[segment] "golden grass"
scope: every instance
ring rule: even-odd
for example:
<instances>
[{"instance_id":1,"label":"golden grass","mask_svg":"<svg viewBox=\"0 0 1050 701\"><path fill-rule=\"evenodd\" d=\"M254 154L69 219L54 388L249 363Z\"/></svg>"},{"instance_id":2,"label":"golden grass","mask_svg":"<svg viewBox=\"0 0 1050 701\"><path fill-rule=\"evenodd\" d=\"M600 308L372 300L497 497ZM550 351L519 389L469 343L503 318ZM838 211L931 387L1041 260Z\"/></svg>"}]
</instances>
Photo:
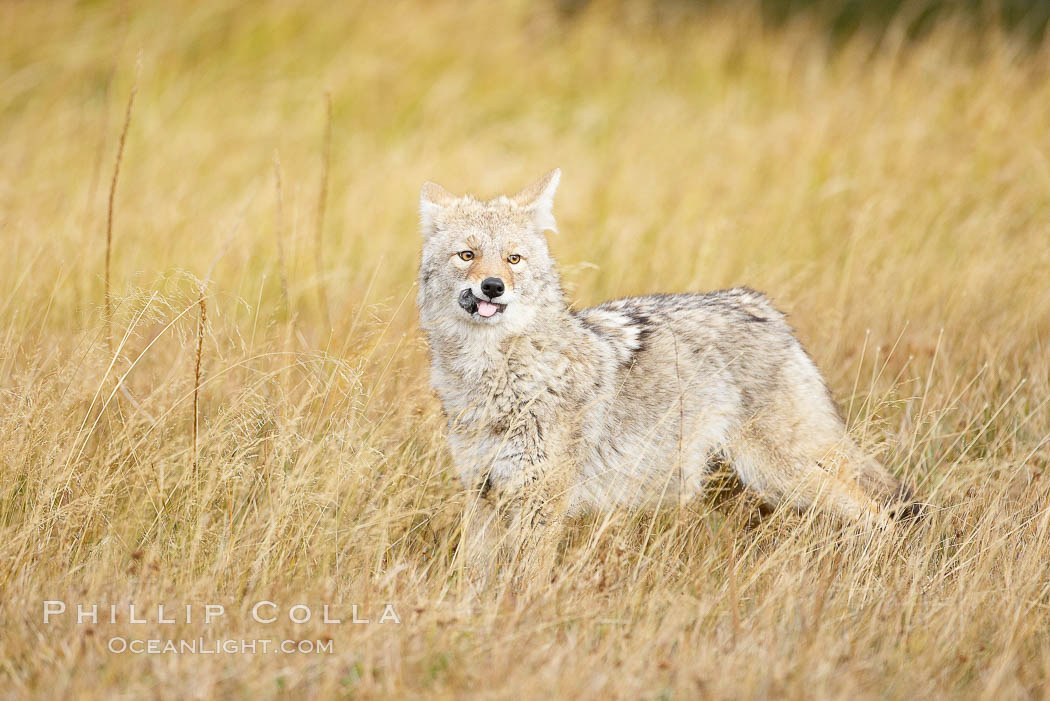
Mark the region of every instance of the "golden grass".
<instances>
[{"instance_id":1,"label":"golden grass","mask_svg":"<svg viewBox=\"0 0 1050 701\"><path fill-rule=\"evenodd\" d=\"M879 47L860 37L833 53L804 18L772 31L747 7L653 22L642 13L598 3L569 22L542 4L157 3L152 6L13 2L0 5L0 229L6 249L0 267L2 660L6 693L50 698L328 696L576 698L1044 696L1050 693L1050 513L1046 475L1050 418L1050 90L1048 52L947 23L913 46L892 31ZM425 348L415 323L416 197L425 178L485 196L520 187L554 165L564 170L554 247L572 298L585 305L611 296L747 284L768 291L788 312L848 412L853 432L934 504L927 526L913 532L860 536L819 516L779 513L750 528L744 500L576 523L555 582L518 591L499 587L475 602L453 564L461 498L444 448L439 408L428 390ZM332 639L333 655L114 655L105 650L110 637ZM42 620L42 600L139 606L224 603L228 613L213 624L135 625ZM97 184L117 150L115 119L130 92L139 48L143 59L112 232L113 352L107 350L104 318L106 199ZM402 615L401 625L323 625L320 604L376 619L387 601ZM280 603L282 620L264 627L248 611L260 599ZM296 626L282 616L297 602L315 606L315 620ZM320 104L331 90L330 137ZM312 256L323 233L323 270Z\"/></svg>"}]
</instances>

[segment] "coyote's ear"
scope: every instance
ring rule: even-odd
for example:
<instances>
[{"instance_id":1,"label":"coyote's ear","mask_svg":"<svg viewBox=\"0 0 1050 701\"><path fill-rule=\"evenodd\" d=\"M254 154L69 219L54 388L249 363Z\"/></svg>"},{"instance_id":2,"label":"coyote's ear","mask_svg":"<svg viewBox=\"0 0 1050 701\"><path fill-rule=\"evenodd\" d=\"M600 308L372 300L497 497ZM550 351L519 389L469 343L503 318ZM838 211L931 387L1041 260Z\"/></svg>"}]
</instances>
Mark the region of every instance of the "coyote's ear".
<instances>
[{"instance_id":1,"label":"coyote's ear","mask_svg":"<svg viewBox=\"0 0 1050 701\"><path fill-rule=\"evenodd\" d=\"M540 231L549 229L557 232L556 223L552 211L553 197L560 180L560 169L554 169L512 198L515 203L531 212L535 224Z\"/></svg>"},{"instance_id":2,"label":"coyote's ear","mask_svg":"<svg viewBox=\"0 0 1050 701\"><path fill-rule=\"evenodd\" d=\"M456 197L441 186L433 182L427 181L422 187L420 197L420 226L424 238L431 236L435 230L435 221L438 213L455 201Z\"/></svg>"}]
</instances>

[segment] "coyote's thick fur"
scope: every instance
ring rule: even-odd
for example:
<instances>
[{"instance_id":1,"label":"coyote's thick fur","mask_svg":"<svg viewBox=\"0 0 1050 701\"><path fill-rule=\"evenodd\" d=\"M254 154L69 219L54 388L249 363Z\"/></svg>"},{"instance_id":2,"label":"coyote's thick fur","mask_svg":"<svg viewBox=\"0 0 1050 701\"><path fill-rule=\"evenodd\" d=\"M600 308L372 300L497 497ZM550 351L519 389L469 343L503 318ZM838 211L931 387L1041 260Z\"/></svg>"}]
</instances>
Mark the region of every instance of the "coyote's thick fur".
<instances>
[{"instance_id":1,"label":"coyote's thick fur","mask_svg":"<svg viewBox=\"0 0 1050 701\"><path fill-rule=\"evenodd\" d=\"M743 482L772 504L784 502L800 507L816 504L847 519L878 522L914 509L907 491L892 474L853 444L820 373L778 310L764 295L744 287L703 294L656 295L616 300L578 311L567 305L543 232L556 229L551 204L561 174L557 169L517 195L483 202L470 196L456 197L432 182L422 186L420 209L423 246L418 295L421 323L431 347L431 380L447 414L449 445L462 482L484 498L466 538L484 551L499 522L549 526L584 510L677 501L702 491L716 463L726 461Z\"/></svg>"}]
</instances>

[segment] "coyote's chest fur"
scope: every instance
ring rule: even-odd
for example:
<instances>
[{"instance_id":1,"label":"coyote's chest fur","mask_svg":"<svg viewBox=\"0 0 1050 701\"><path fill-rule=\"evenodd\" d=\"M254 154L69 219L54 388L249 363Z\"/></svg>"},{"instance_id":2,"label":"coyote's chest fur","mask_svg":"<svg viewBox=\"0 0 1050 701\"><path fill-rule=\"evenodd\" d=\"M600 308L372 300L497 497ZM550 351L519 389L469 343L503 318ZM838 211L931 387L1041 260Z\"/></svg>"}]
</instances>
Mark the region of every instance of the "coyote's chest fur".
<instances>
[{"instance_id":1,"label":"coyote's chest fur","mask_svg":"<svg viewBox=\"0 0 1050 701\"><path fill-rule=\"evenodd\" d=\"M560 403L573 391L568 379L572 357L561 344L552 345L537 339L518 336L496 342L486 339L453 347L444 353L436 353L432 370L432 382L442 400L448 419L450 440L457 458L461 479L470 486L488 480L493 487L520 477L519 473L548 459L547 443L557 429L551 425L557 418Z\"/></svg>"},{"instance_id":2,"label":"coyote's chest fur","mask_svg":"<svg viewBox=\"0 0 1050 701\"><path fill-rule=\"evenodd\" d=\"M559 393L559 373L566 369L567 359L556 352L552 352L530 339L515 337L495 346L486 344L473 347L469 344L459 348L447 370L439 366L436 385L455 415L451 417L456 424L484 426L495 432L506 431L544 408L543 392Z\"/></svg>"}]
</instances>

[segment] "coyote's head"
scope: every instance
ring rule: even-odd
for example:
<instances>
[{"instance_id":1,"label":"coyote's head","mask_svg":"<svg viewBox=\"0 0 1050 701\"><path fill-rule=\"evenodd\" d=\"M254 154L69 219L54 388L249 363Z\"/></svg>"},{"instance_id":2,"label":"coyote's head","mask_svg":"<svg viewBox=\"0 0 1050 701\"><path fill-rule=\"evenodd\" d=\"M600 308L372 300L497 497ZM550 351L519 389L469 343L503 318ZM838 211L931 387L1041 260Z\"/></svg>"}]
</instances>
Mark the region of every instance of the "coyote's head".
<instances>
[{"instance_id":1,"label":"coyote's head","mask_svg":"<svg viewBox=\"0 0 1050 701\"><path fill-rule=\"evenodd\" d=\"M507 332L522 331L539 313L562 304L562 293L543 231L556 229L551 203L561 174L557 168L512 198L504 196L483 203L470 196L456 197L435 183L426 182L421 191L420 214L423 244L418 301L424 328L443 327L450 331L483 328Z\"/></svg>"}]
</instances>

